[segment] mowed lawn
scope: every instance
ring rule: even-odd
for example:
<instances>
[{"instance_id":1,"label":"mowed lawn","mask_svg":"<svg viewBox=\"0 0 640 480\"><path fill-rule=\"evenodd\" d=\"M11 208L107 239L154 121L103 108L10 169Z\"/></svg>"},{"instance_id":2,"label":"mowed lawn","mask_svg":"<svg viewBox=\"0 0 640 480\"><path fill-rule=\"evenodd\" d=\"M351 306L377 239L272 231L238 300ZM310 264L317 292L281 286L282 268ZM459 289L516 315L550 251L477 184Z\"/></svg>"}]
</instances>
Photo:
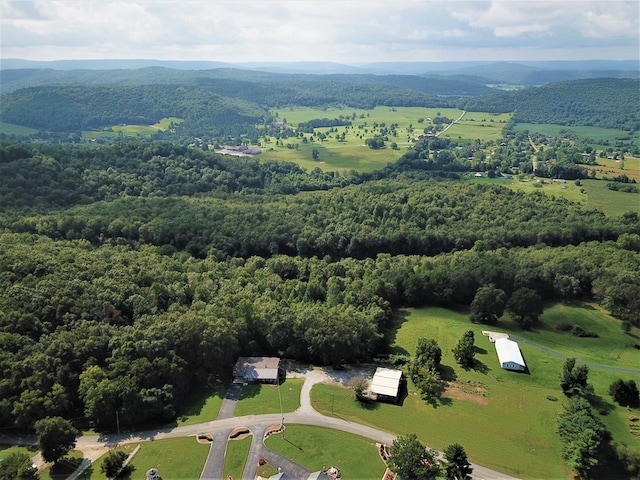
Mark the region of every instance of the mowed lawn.
<instances>
[{"instance_id":1,"label":"mowed lawn","mask_svg":"<svg viewBox=\"0 0 640 480\"><path fill-rule=\"evenodd\" d=\"M292 412L296 410L300 407L300 393L305 379L292 378L288 378L278 386L267 384L250 384L243 386L240 400L238 402L235 411L235 416L254 415L280 412L280 399L282 402L282 412Z\"/></svg>"},{"instance_id":2,"label":"mowed lawn","mask_svg":"<svg viewBox=\"0 0 640 480\"><path fill-rule=\"evenodd\" d=\"M556 137L562 136L561 131L566 130L572 132L578 137L582 139L592 139L594 142L607 141L614 146L617 140L622 140L626 141L633 140L636 144L640 141L640 137L637 133L631 136L628 132L621 130L589 126L570 126L554 124L541 124L519 123L515 125L514 131L519 132L527 130L531 133L538 133L544 135ZM594 144L593 146L600 149L601 145Z\"/></svg>"},{"instance_id":3,"label":"mowed lawn","mask_svg":"<svg viewBox=\"0 0 640 480\"><path fill-rule=\"evenodd\" d=\"M339 468L344 479L377 479L382 477L386 467L378 454L375 444L369 440L352 434L325 428L300 425L286 425L285 438L280 434L271 436L265 441L265 445L270 449L279 453L312 471L316 471L333 466Z\"/></svg>"},{"instance_id":4,"label":"mowed lawn","mask_svg":"<svg viewBox=\"0 0 640 480\"><path fill-rule=\"evenodd\" d=\"M251 435L242 439L234 440L229 440L227 443L223 470L224 474L224 478L240 479L242 476L253 438Z\"/></svg>"},{"instance_id":5,"label":"mowed lawn","mask_svg":"<svg viewBox=\"0 0 640 480\"><path fill-rule=\"evenodd\" d=\"M166 480L198 479L203 469L210 448L209 444L198 443L194 437L185 437L141 442L141 447L131 463L134 469L130 476L124 477L128 480L146 480L146 470L152 468L157 468L160 476ZM129 455L137 444L130 444L122 447Z\"/></svg>"},{"instance_id":6,"label":"mowed lawn","mask_svg":"<svg viewBox=\"0 0 640 480\"><path fill-rule=\"evenodd\" d=\"M100 130L91 130L82 132L83 138L90 140L98 138L114 138L120 136L120 135L138 137L149 137L158 132L158 130L166 131L172 128L172 124L180 124L185 120L177 117L166 117L152 125L138 125L134 124L122 125L116 125Z\"/></svg>"},{"instance_id":7,"label":"mowed lawn","mask_svg":"<svg viewBox=\"0 0 640 480\"><path fill-rule=\"evenodd\" d=\"M216 419L229 385L221 383L212 387L205 392L199 391L194 393L193 397L187 403L178 413L177 425L189 425L212 421Z\"/></svg>"},{"instance_id":8,"label":"mowed lawn","mask_svg":"<svg viewBox=\"0 0 640 480\"><path fill-rule=\"evenodd\" d=\"M456 386L454 398L445 397L435 405L424 403L409 380L409 393L401 406L379 404L367 409L355 402L349 389L328 385L316 385L312 391L312 401L315 408L325 414L363 423L397 434L415 432L425 444L441 450L450 443L460 442L465 448L473 462L523 478L570 478L560 454L561 445L556 430L556 419L562 408L563 397L559 385L559 376L564 360L524 344L520 346L530 373L509 372L500 368L494 347L480 332L487 327L470 323L467 312L455 312L440 308L408 309L395 336L394 353L413 354L419 337L431 338L437 341L443 352L442 369L447 378L453 379ZM596 400L607 411L601 417L616 440L637 445L638 440L629 431L629 412L612 404L607 392L609 384L617 378L630 376L607 372L593 371L590 379L595 388ZM470 329L475 331L478 369L465 371L456 364L451 350L465 331ZM559 346L566 346L583 340L568 336L564 341L557 340ZM604 345L615 337L614 332L605 335L603 329L602 352L606 349ZM513 324L505 322L491 329L502 331ZM551 317L564 314L553 307L547 310ZM533 335L533 341L544 342L546 337ZM600 312L608 322L619 322ZM525 336L518 329L516 334Z\"/></svg>"}]
</instances>

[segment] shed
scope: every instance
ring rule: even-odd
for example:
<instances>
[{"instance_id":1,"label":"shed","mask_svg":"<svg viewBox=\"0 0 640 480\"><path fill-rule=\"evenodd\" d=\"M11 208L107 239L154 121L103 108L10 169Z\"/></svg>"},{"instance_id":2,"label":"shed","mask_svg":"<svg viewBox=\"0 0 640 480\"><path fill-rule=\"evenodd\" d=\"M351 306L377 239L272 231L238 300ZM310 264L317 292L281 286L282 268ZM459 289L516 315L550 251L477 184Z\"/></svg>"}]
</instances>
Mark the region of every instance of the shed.
<instances>
[{"instance_id":1,"label":"shed","mask_svg":"<svg viewBox=\"0 0 640 480\"><path fill-rule=\"evenodd\" d=\"M497 338L495 341L495 346L501 368L509 370L520 371L524 371L526 367L522 354L517 343L507 338Z\"/></svg>"},{"instance_id":2,"label":"shed","mask_svg":"<svg viewBox=\"0 0 640 480\"><path fill-rule=\"evenodd\" d=\"M234 383L277 383L279 379L279 369L280 359L277 357L239 357L233 369Z\"/></svg>"},{"instance_id":3,"label":"shed","mask_svg":"<svg viewBox=\"0 0 640 480\"><path fill-rule=\"evenodd\" d=\"M377 367L371 383L370 390L371 394L375 395L376 399L381 400L386 400L397 401L398 399L402 377L402 371L398 370L390 369L383 367Z\"/></svg>"}]
</instances>

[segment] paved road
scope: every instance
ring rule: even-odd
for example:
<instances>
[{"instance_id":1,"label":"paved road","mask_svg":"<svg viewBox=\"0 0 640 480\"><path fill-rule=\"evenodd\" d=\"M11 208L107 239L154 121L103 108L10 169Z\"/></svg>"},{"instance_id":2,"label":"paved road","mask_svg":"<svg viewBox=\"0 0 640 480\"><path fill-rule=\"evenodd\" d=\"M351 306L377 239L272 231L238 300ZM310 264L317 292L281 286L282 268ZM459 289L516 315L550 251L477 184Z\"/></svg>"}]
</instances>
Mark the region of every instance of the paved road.
<instances>
[{"instance_id":1,"label":"paved road","mask_svg":"<svg viewBox=\"0 0 640 480\"><path fill-rule=\"evenodd\" d=\"M576 359L576 363L584 363L591 369L610 371L629 374L640 375L640 369L636 369L621 367L609 366L589 363ZM553 350L541 345L510 333L509 338L545 352L551 355L565 359L569 356Z\"/></svg>"},{"instance_id":2,"label":"paved road","mask_svg":"<svg viewBox=\"0 0 640 480\"><path fill-rule=\"evenodd\" d=\"M263 444L263 432L269 426L281 423L282 418L279 412L274 414L250 415L240 417L224 418L200 424L153 430L133 433L100 435L86 435L78 438L75 448L83 452L96 452L118 444L138 443L150 440L194 436L204 433L214 434L213 450L219 451L220 445L226 446L226 438L235 427L247 427L255 434L250 454L254 459L256 455L273 460L273 465L280 463L284 472L286 468L295 468L295 464L274 452L270 452ZM286 423L327 427L364 437L379 443L392 444L396 436L388 432L338 418L321 415L312 408L309 394L313 384L325 381L346 382L351 374L347 372L331 372L330 376L319 370L312 370L304 374L306 380L303 386L301 396L301 407L295 412L285 414ZM474 478L488 480L518 480L517 478L472 463ZM208 460L202 475L203 479L221 478L222 461L216 452L216 457ZM20 439L5 436L2 440L11 443L35 443L35 437L23 438L21 442L16 441ZM246 470L242 478L246 478L250 470ZM253 464L254 472L257 461L250 460ZM252 468L248 460L247 469ZM307 478L303 475L295 478Z\"/></svg>"}]
</instances>

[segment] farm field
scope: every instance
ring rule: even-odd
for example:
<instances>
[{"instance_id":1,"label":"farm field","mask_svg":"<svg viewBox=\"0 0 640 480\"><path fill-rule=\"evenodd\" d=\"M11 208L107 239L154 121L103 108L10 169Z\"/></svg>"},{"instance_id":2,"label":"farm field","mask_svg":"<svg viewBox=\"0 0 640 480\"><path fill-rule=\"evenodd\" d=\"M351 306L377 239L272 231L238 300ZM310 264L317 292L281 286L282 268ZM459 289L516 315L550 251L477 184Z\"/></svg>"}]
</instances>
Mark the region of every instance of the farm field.
<instances>
[{"instance_id":1,"label":"farm field","mask_svg":"<svg viewBox=\"0 0 640 480\"><path fill-rule=\"evenodd\" d=\"M601 210L606 214L610 216L620 216L625 213L630 211L640 213L640 194L615 191L608 189L606 185L607 182L595 180L583 180L582 182L588 198L587 206L591 208Z\"/></svg>"},{"instance_id":2,"label":"farm field","mask_svg":"<svg viewBox=\"0 0 640 480\"><path fill-rule=\"evenodd\" d=\"M273 142L263 145L265 151L259 158L294 162L309 170L316 168L326 171L333 171L347 172L353 170L365 172L381 168L398 159L413 143L418 136L424 134L424 129L433 127L430 119L440 115L454 120L460 117L462 110L409 107L377 107L371 110L328 108L291 108L272 111L274 116L294 129L302 122L323 118L335 119L340 116L351 117L352 127L334 127L335 132L330 132L331 128L316 128L314 132L328 135L324 141L310 139L310 134L305 134L308 140L306 144L300 139L283 139L284 146L276 146ZM496 140L502 138L502 129L510 117L508 114L498 115L480 112L466 113L459 124L454 125L441 136L456 139L479 139L483 141ZM380 125L384 123L387 128L392 124L397 124L397 137L388 135L389 140L385 148L377 150L371 149L363 143L368 138L372 138L380 129L374 129L374 123ZM338 142L336 135L346 133L344 142ZM316 162L312 157L312 149L317 149L319 154ZM298 145L297 149L287 148L286 143ZM391 142L397 142L397 151L391 148Z\"/></svg>"},{"instance_id":3,"label":"farm field","mask_svg":"<svg viewBox=\"0 0 640 480\"><path fill-rule=\"evenodd\" d=\"M606 177L611 178L621 175L625 175L632 179L634 179L638 182L640 182L640 158L626 155L624 160L619 161L601 158L597 158L597 165L593 166L589 165L585 165L586 168L590 170L595 170L598 178L602 178Z\"/></svg>"},{"instance_id":4,"label":"farm field","mask_svg":"<svg viewBox=\"0 0 640 480\"><path fill-rule=\"evenodd\" d=\"M396 335L392 353L413 354L419 337L434 338L442 349L442 370L446 378L453 379L454 386L436 406L425 404L409 380L409 393L401 406L381 404L366 408L354 401L353 394L349 389L327 385L316 385L312 391L312 404L324 414L371 425L398 434L415 432L425 444L438 449L457 441L465 447L472 461L524 478L568 478L569 474L560 455L560 441L549 421L561 412L563 396L557 380L564 360L524 344L519 344L531 374L511 373L500 368L493 346L481 333L485 326L470 323L467 313L437 308L407 309ZM590 382L595 388L596 400L608 414L601 417L616 440L640 447L639 440L629 432L629 411L613 405L607 393L608 385L622 375L611 372L591 370ZM476 341L476 356L479 368L466 371L456 364L451 351L465 330L474 330ZM615 339L620 344L626 341L622 331L615 332L615 324L619 322L596 310L591 319L582 321L586 326L603 320L605 326L598 329L601 351L605 351L607 343ZM543 318L543 325L552 324L567 313L560 307L554 306L547 309ZM586 340L568 336L559 338L553 347L568 348L574 341ZM554 333L549 332L539 336L534 332L527 337L540 344L545 344L545 336ZM510 321L501 321L499 325L490 329L501 331L514 326ZM569 313L571 318L591 310L574 307ZM634 359L635 350L622 358L626 362ZM577 353L587 352L590 346L581 346ZM598 359L598 348L590 356ZM515 334L525 336L518 329Z\"/></svg>"},{"instance_id":5,"label":"farm field","mask_svg":"<svg viewBox=\"0 0 640 480\"><path fill-rule=\"evenodd\" d=\"M99 131L93 130L83 131L82 134L83 138L87 140L94 140L98 138L113 138L121 135L125 136L140 137L149 137L159 131L157 130L169 130L172 126L172 124L178 124L182 122L183 118L171 117L165 117L155 124L153 125L136 125L132 124L128 125L115 125Z\"/></svg>"},{"instance_id":6,"label":"farm field","mask_svg":"<svg viewBox=\"0 0 640 480\"><path fill-rule=\"evenodd\" d=\"M265 445L270 449L279 453L312 471L316 471L333 466L339 468L344 479L366 479L381 478L385 470L385 465L378 454L375 444L369 440L361 437L343 432L325 428L300 425L286 425L286 439L283 439L281 434L271 436L265 441Z\"/></svg>"},{"instance_id":7,"label":"farm field","mask_svg":"<svg viewBox=\"0 0 640 480\"><path fill-rule=\"evenodd\" d=\"M0 122L0 133L3 133L7 135L17 135L21 136L26 135L31 135L39 132L37 131L39 130L31 128L4 122Z\"/></svg>"},{"instance_id":8,"label":"farm field","mask_svg":"<svg viewBox=\"0 0 640 480\"><path fill-rule=\"evenodd\" d=\"M499 185L518 191L522 191L526 193L532 193L537 191L560 198L564 198L571 201L579 203L590 209L600 210L608 216L619 216L627 212L631 211L640 213L640 195L610 190L606 186L607 182L599 180L581 180L582 185L578 186L572 181L568 181L564 184L557 184L548 179L538 179L534 177L516 177L512 179L496 178L491 179L486 177L479 178L469 177L468 181L480 184L489 183Z\"/></svg>"},{"instance_id":9,"label":"farm field","mask_svg":"<svg viewBox=\"0 0 640 480\"><path fill-rule=\"evenodd\" d=\"M543 124L517 123L514 128L516 132L519 132L527 130L532 133L539 133L544 135L557 137L563 135L559 132L563 130L567 130L572 132L580 138L593 140L593 146L601 150L602 145L597 145L596 142L609 142L612 146L617 141L621 140L627 142L632 140L637 144L640 140L640 134L631 135L627 132L622 130L610 129L598 127L584 126L569 126L553 124Z\"/></svg>"}]
</instances>

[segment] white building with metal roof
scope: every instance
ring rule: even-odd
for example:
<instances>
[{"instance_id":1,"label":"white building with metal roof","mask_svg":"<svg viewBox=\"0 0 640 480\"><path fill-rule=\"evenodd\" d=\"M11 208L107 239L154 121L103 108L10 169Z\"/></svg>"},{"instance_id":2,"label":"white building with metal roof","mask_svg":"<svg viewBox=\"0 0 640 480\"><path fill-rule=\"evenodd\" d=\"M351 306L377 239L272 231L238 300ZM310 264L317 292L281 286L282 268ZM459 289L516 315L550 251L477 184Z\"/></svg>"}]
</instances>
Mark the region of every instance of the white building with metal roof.
<instances>
[{"instance_id":1,"label":"white building with metal roof","mask_svg":"<svg viewBox=\"0 0 640 480\"><path fill-rule=\"evenodd\" d=\"M399 396L401 380L402 380L402 371L398 370L390 369L383 367L377 367L370 386L370 393L378 399L381 400L388 400L397 401Z\"/></svg>"},{"instance_id":2,"label":"white building with metal roof","mask_svg":"<svg viewBox=\"0 0 640 480\"><path fill-rule=\"evenodd\" d=\"M496 352L502 369L518 371L524 371L526 367L522 354L519 348L518 343L507 338L495 338L495 344Z\"/></svg>"}]
</instances>

